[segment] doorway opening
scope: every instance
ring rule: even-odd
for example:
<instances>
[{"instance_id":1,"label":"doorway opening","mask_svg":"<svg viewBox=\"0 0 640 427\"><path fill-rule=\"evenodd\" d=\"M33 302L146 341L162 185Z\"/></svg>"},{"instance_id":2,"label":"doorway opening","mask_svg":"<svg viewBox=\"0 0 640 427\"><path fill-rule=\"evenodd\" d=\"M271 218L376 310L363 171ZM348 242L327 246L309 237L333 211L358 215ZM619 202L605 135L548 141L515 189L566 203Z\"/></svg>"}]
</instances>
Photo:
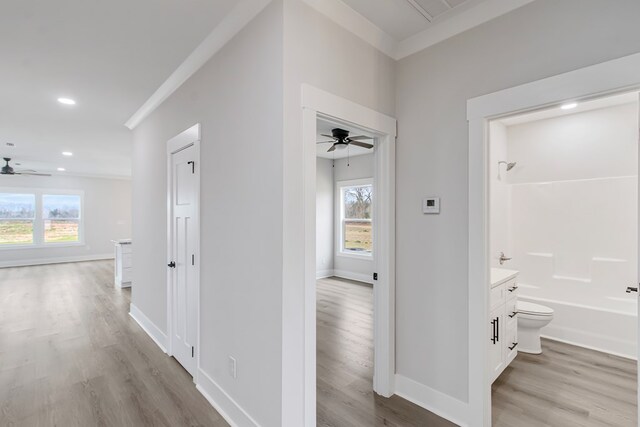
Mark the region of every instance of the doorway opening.
<instances>
[{"instance_id":1,"label":"doorway opening","mask_svg":"<svg viewBox=\"0 0 640 427\"><path fill-rule=\"evenodd\" d=\"M636 91L582 102L573 102L533 112L492 120L489 124L488 180L489 186L489 263L491 291L489 305L489 378L492 383L492 420L494 426L513 425L515 418L520 425L613 422L621 426L637 426L637 372L638 298L628 287L638 282L638 184L639 96ZM513 393L513 388L523 388L527 393Z\"/></svg>"},{"instance_id":2,"label":"doorway opening","mask_svg":"<svg viewBox=\"0 0 640 427\"><path fill-rule=\"evenodd\" d=\"M319 133L333 136L332 129L355 130L350 135L372 137L360 140L368 143L373 141L375 148L370 156L373 163L373 174L371 182L343 182L337 192L342 194L351 189L366 192L366 187L371 189L370 218L358 217L367 215L355 213L356 218L340 217L342 225L333 237L333 247L345 255L345 259L352 257L369 257L372 270L363 270L351 279L373 282L372 295L373 376L372 387L376 394L387 397L394 395L395 359L395 309L395 150L396 120L387 116L304 84L302 93L305 193L305 232L304 236L305 258L304 351L302 355L304 362L304 417L306 426L315 426L317 414L316 371L317 367L316 310L317 275L318 271L316 255L317 225L316 221L317 207L317 161L318 145L324 145L325 152L329 149L328 144L317 144ZM348 155L346 161L355 168L356 157L352 159L350 155L354 147L345 147ZM331 274L335 274L335 263L333 267Z\"/></svg>"},{"instance_id":3,"label":"doorway opening","mask_svg":"<svg viewBox=\"0 0 640 427\"><path fill-rule=\"evenodd\" d=\"M369 400L356 398L363 395L372 397L374 356L373 305L374 229L374 166L375 144L374 137L363 130L329 121L317 120L316 203L317 335L317 425L343 425L345 419L341 409L336 407L336 402L347 398L351 403L349 410L353 410L353 405L361 404L365 413ZM350 139L340 142L345 134L359 145L350 144Z\"/></svg>"},{"instance_id":4,"label":"doorway opening","mask_svg":"<svg viewBox=\"0 0 640 427\"><path fill-rule=\"evenodd\" d=\"M492 426L491 384L489 346L498 335L505 339L504 331L499 326L491 328L501 322L490 322L492 294L490 262L493 256L490 244L490 167L490 126L492 121L519 114L564 107L568 110L588 101L640 90L640 55L635 54L552 77L471 99L467 103L467 115L469 123L469 241L468 265L469 277L468 285L469 309L469 406L468 425L473 426ZM499 161L501 175L515 173L520 164L517 160L506 158ZM565 258L563 262L565 271L575 273L579 267ZM507 287L495 289L497 293L518 289L517 282ZM535 310L526 308L520 311L528 317L531 313L536 314ZM637 288L635 284L623 283L623 294L626 287ZM547 410L538 407L539 414L547 414ZM505 252L502 262L508 261L509 254ZM588 193L585 197L597 198L597 195ZM521 331L518 330L517 341L521 341ZM505 283L514 277L504 277ZM575 227L577 221L569 225ZM589 392L588 386L582 389ZM637 361L631 363L637 366ZM637 156L633 161L638 162Z\"/></svg>"},{"instance_id":5,"label":"doorway opening","mask_svg":"<svg viewBox=\"0 0 640 427\"><path fill-rule=\"evenodd\" d=\"M200 235L199 207L200 201L200 125L196 124L167 142L167 199L168 203L167 256L167 304L168 354L176 359L196 381L199 364L199 315Z\"/></svg>"}]
</instances>

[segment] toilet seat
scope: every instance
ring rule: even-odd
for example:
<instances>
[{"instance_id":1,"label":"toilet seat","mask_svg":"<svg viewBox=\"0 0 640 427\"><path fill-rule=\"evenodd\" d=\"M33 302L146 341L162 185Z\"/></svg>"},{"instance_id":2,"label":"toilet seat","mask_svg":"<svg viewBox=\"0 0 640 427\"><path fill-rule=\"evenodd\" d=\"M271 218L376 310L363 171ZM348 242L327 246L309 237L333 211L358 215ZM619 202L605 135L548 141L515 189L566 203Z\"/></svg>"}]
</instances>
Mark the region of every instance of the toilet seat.
<instances>
[{"instance_id":1,"label":"toilet seat","mask_svg":"<svg viewBox=\"0 0 640 427\"><path fill-rule=\"evenodd\" d=\"M551 308L538 304L528 302L524 301L517 301L516 308L518 312L525 315L532 316L548 317L553 316L554 312Z\"/></svg>"}]
</instances>

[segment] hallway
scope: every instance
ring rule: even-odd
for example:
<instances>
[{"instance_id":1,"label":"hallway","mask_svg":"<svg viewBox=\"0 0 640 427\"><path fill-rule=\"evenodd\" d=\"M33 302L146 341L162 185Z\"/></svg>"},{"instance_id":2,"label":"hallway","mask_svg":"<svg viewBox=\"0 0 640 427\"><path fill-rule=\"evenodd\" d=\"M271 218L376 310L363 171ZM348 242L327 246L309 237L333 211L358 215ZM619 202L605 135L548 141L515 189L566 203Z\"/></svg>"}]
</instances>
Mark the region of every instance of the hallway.
<instances>
[{"instance_id":1,"label":"hallway","mask_svg":"<svg viewBox=\"0 0 640 427\"><path fill-rule=\"evenodd\" d=\"M118 289L113 286L113 261L96 261L89 262L0 269L0 302L3 308L0 312L0 425L39 426L179 426L190 425L223 426L228 425L196 389L191 378L173 358L167 357L129 315L130 289Z\"/></svg>"}]
</instances>

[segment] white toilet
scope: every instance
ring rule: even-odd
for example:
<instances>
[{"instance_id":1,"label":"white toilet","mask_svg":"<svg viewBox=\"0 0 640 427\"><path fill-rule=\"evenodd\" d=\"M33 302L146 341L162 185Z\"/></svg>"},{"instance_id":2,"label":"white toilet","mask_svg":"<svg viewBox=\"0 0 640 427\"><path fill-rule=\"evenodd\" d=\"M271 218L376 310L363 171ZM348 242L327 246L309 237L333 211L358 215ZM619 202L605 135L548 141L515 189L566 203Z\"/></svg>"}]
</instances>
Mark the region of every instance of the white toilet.
<instances>
[{"instance_id":1,"label":"white toilet","mask_svg":"<svg viewBox=\"0 0 640 427\"><path fill-rule=\"evenodd\" d=\"M538 354L542 353L540 334L540 329L549 324L553 318L554 310L543 305L517 300L518 321L518 351L533 354Z\"/></svg>"}]
</instances>

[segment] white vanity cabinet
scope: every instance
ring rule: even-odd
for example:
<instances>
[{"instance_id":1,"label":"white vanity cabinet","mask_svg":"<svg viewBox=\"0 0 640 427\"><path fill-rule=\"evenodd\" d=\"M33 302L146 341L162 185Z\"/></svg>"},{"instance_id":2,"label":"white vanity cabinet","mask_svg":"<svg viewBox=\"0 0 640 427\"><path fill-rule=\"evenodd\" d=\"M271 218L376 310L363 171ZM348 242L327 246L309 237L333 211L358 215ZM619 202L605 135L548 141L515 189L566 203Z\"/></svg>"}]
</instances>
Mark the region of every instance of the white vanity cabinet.
<instances>
[{"instance_id":1,"label":"white vanity cabinet","mask_svg":"<svg viewBox=\"0 0 640 427\"><path fill-rule=\"evenodd\" d=\"M115 248L115 286L122 288L131 286L132 278L132 243L130 239L123 239L121 240L114 240Z\"/></svg>"},{"instance_id":2,"label":"white vanity cabinet","mask_svg":"<svg viewBox=\"0 0 640 427\"><path fill-rule=\"evenodd\" d=\"M488 324L489 330L489 374L492 383L513 360L517 354L517 296L518 292L517 279L518 272L514 270L491 268L491 277L490 307Z\"/></svg>"}]
</instances>

